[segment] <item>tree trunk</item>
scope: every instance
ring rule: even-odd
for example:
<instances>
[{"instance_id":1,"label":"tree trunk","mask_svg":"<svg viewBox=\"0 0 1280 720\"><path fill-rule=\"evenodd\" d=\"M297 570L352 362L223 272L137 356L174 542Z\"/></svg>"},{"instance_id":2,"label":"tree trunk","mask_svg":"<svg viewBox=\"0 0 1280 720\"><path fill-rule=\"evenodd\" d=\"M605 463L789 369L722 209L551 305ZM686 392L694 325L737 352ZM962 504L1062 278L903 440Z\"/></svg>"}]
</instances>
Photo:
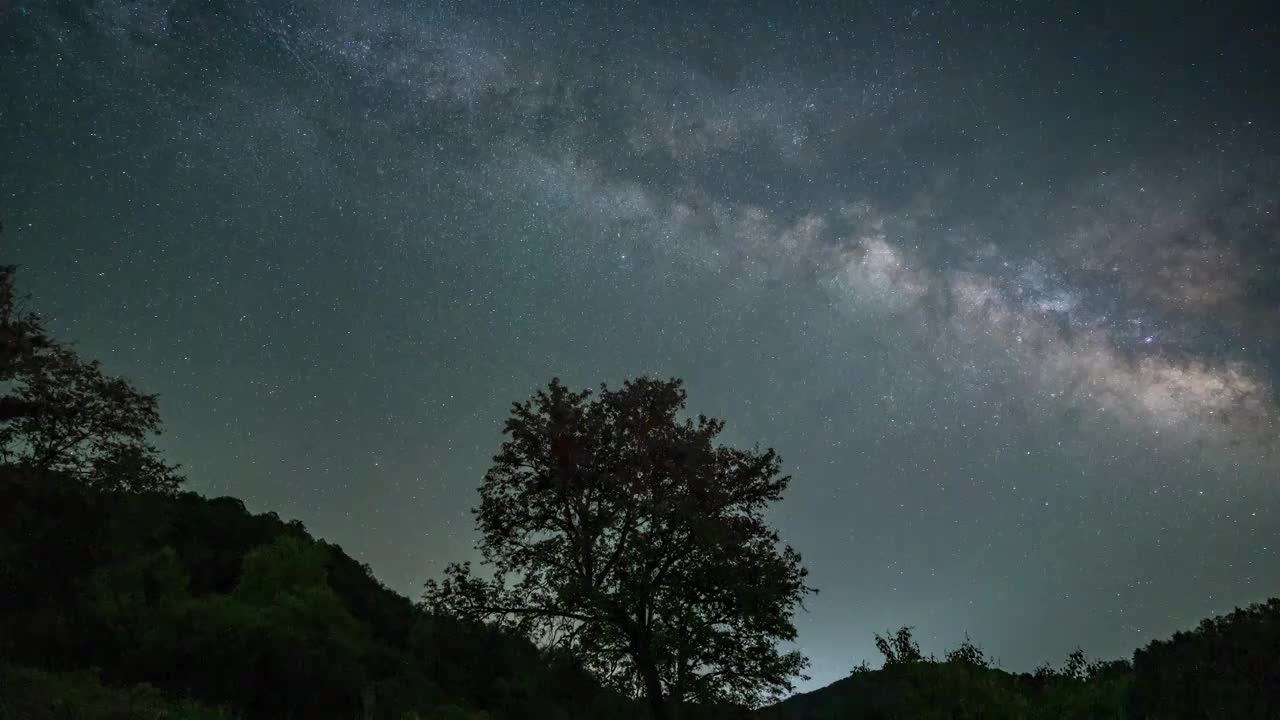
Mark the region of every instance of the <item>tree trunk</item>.
<instances>
[{"instance_id":1,"label":"tree trunk","mask_svg":"<svg viewBox=\"0 0 1280 720\"><path fill-rule=\"evenodd\" d=\"M649 658L643 658L637 663L644 683L646 699L649 704L653 720L668 720L669 715L662 689L660 678L655 664Z\"/></svg>"}]
</instances>

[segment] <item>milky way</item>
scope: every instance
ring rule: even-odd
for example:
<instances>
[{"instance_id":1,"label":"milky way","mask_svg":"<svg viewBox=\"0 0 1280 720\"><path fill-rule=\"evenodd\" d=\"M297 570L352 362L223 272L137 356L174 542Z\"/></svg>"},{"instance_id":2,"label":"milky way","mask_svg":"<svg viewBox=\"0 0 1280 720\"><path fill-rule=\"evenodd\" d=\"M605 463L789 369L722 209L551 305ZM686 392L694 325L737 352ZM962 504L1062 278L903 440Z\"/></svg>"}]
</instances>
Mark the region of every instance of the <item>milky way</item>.
<instances>
[{"instance_id":1,"label":"milky way","mask_svg":"<svg viewBox=\"0 0 1280 720\"><path fill-rule=\"evenodd\" d=\"M234 494L304 522L366 561L392 586L411 595L448 560L471 557L470 507L508 405L555 375L582 386L645 372L686 378L694 410L726 417L731 442L775 445L796 479L774 522L804 556L821 591L799 623L817 686L873 654L871 632L914 623L928 650L943 650L968 633L1010 668L1059 659L1078 644L1094 655L1119 655L1208 614L1280 593L1280 156L1276 18L1193 4L1056 15L1005 4L867 3L855 10L709 9L689 4L510 4L356 2L270 3L106 0L81 6L0 0L0 181L5 251L57 329L164 399L168 450L201 492Z\"/></svg>"}]
</instances>

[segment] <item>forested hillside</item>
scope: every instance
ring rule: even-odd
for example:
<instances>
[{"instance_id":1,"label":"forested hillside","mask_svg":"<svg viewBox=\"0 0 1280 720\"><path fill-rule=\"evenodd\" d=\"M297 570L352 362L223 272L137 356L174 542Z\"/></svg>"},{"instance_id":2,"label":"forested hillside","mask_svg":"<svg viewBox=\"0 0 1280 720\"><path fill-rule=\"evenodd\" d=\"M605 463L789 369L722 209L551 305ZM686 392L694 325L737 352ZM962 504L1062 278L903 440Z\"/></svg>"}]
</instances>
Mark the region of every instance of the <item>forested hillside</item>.
<instances>
[{"instance_id":1,"label":"forested hillside","mask_svg":"<svg viewBox=\"0 0 1280 720\"><path fill-rule=\"evenodd\" d=\"M4 468L0 470L0 648L0 719L93 718L449 718L646 718L645 708L603 689L570 658L541 651L524 639L495 628L433 616L383 585L337 546L312 538L299 522L286 523L272 513L252 515L234 498L207 499L192 493L100 493L53 476ZM763 720L858 720L910 718L1107 719L1136 718L1274 718L1280 706L1280 600L1270 600L1149 645L1128 661L1091 662L1078 652L1058 667L1018 675L989 666L980 649L968 644L938 660L920 655L908 633L884 637L884 669L856 668L848 678L818 691L798 695L757 713ZM683 718L733 717L737 712L686 709Z\"/></svg>"},{"instance_id":2,"label":"forested hillside","mask_svg":"<svg viewBox=\"0 0 1280 720\"><path fill-rule=\"evenodd\" d=\"M481 487L481 551L500 573L487 580L456 564L415 603L382 585L367 566L273 513L253 514L236 498L207 498L181 489L184 478L150 441L161 429L156 400L48 335L38 315L22 309L12 287L13 267L0 266L0 720L257 719L507 720L671 717L681 720L745 719L764 698L781 696L807 663L801 653L779 649L795 636L791 613L809 589L799 556L764 521L764 510L788 484L774 451L742 451L713 443L724 424L715 419L680 420L686 398L680 380L632 379L616 390L571 392L556 380L527 404L515 404L502 449ZM991 666L980 647L967 642L940 659L923 655L907 627L876 639L884 668L857 667L847 679L756 712L760 720L1057 719L1086 720L1227 718L1274 720L1280 712L1280 599L1222 616L1137 651L1132 660L1090 661L1078 650L1061 666L1018 675Z\"/></svg>"},{"instance_id":3,"label":"forested hillside","mask_svg":"<svg viewBox=\"0 0 1280 720\"><path fill-rule=\"evenodd\" d=\"M991 666L981 650L967 641L941 659L922 655L907 627L875 640L886 661L880 670L857 666L847 678L814 692L797 695L761 713L767 720L980 720L1186 720L1210 718L1261 720L1280 717L1280 598L1203 621L1195 630L1177 633L1169 640L1156 641L1135 652L1132 660L1092 661L1077 649L1058 668L1045 664L1032 673L1012 673Z\"/></svg>"},{"instance_id":4,"label":"forested hillside","mask_svg":"<svg viewBox=\"0 0 1280 720\"><path fill-rule=\"evenodd\" d=\"M602 690L569 659L542 653L527 641L498 630L427 615L406 598L385 588L360 564L333 545L311 538L300 523L285 523L273 514L253 515L233 498L207 499L191 493L99 493L52 475L2 468L0 480L0 656L7 665L0 718L166 717L161 708L177 709L177 697L242 718L561 718L632 717L628 703ZM111 694L99 685L128 688L152 687ZM47 676L14 667L36 668L66 675Z\"/></svg>"}]
</instances>

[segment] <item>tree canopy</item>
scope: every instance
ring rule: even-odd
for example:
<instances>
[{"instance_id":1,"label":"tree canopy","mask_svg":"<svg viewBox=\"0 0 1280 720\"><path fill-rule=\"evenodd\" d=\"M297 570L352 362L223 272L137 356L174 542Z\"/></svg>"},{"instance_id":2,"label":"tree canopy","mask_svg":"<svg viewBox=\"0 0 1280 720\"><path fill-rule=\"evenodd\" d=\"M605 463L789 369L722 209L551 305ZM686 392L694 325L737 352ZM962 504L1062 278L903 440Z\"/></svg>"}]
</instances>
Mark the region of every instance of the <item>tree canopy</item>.
<instances>
[{"instance_id":1,"label":"tree canopy","mask_svg":"<svg viewBox=\"0 0 1280 720\"><path fill-rule=\"evenodd\" d=\"M789 481L774 450L743 450L715 444L724 422L706 417L682 418L687 396L680 381L642 378L625 382L620 390L572 391L555 379L529 401L514 404L503 431L507 437L481 485L481 505L474 510L482 536L478 548L495 573L491 579L475 575L468 564L451 564L443 581L428 583L425 599L433 609L516 628L549 645L570 650L597 676L636 697L644 697L657 718L687 703L730 703L753 706L787 692L807 661L797 652L782 652L777 645L796 638L791 616L809 590L800 558L765 521L765 509L780 499Z\"/></svg>"},{"instance_id":2,"label":"tree canopy","mask_svg":"<svg viewBox=\"0 0 1280 720\"><path fill-rule=\"evenodd\" d=\"M106 490L175 490L182 481L175 466L165 463L150 439L161 431L157 397L137 391L127 380L105 374L99 362L83 360L71 347L50 337L39 315L24 309L15 289L15 266L0 266L0 463L30 470L47 471L74 477L88 486Z\"/></svg>"},{"instance_id":3,"label":"tree canopy","mask_svg":"<svg viewBox=\"0 0 1280 720\"><path fill-rule=\"evenodd\" d=\"M1280 602L1280 598L1272 598L1265 602L1239 608L1225 615L1204 620L1193 630L1176 633L1171 639L1154 641L1134 654L1134 684L1131 700L1131 710L1134 717L1187 718L1224 717L1261 720L1280 716Z\"/></svg>"}]
</instances>

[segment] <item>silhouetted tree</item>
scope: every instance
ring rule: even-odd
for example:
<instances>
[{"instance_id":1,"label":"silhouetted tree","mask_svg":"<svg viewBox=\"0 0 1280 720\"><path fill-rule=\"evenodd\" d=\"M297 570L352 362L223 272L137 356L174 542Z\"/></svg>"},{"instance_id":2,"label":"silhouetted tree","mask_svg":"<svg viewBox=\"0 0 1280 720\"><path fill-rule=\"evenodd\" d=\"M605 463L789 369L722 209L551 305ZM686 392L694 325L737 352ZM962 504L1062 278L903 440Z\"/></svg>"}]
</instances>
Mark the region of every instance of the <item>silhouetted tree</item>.
<instances>
[{"instance_id":1,"label":"silhouetted tree","mask_svg":"<svg viewBox=\"0 0 1280 720\"><path fill-rule=\"evenodd\" d=\"M71 348L50 338L39 316L22 308L14 288L15 266L0 266L0 462L21 468L70 475L91 487L108 490L175 490L181 482L176 466L166 464L148 438L159 433L160 423L156 396L141 393L124 379L105 375L97 361L83 361Z\"/></svg>"},{"instance_id":2,"label":"silhouetted tree","mask_svg":"<svg viewBox=\"0 0 1280 720\"><path fill-rule=\"evenodd\" d=\"M1091 670L1091 664L1081 648L1075 648L1069 655L1060 672L1060 674L1070 679L1081 680L1087 679Z\"/></svg>"},{"instance_id":3,"label":"silhouetted tree","mask_svg":"<svg viewBox=\"0 0 1280 720\"><path fill-rule=\"evenodd\" d=\"M648 702L654 717L662 718L683 704L729 702L752 706L787 691L807 662L798 652L779 652L777 643L795 638L792 614L808 591L800 558L764 521L764 510L780 498L789 481L774 450L741 450L714 444L725 424L712 418L680 419L687 397L680 380L629 380L618 390L572 392L555 379L528 402L515 404L503 432L508 436L481 485L481 504L475 511L482 536L478 548L497 573L490 581L473 575L468 564L450 565L445 581L428 583L425 599L430 607L469 618L486 618L574 652L595 675Z\"/></svg>"},{"instance_id":4,"label":"silhouetted tree","mask_svg":"<svg viewBox=\"0 0 1280 720\"><path fill-rule=\"evenodd\" d=\"M958 647L947 652L944 661L923 653L913 638L911 626L904 626L895 631L875 635L875 645L885 659L883 669L873 670L864 663L852 670L848 679L818 692L788 700L783 706L791 705L789 718L809 720L979 720L1027 720L1031 704L1023 693L1017 677L991 666L984 652L967 637Z\"/></svg>"},{"instance_id":5,"label":"silhouetted tree","mask_svg":"<svg viewBox=\"0 0 1280 720\"><path fill-rule=\"evenodd\" d=\"M21 308L14 287L15 265L0 265L0 384L13 383L22 371L30 371L38 354L48 350L52 345L37 315ZM7 395L0 397L0 422L19 417L28 410L16 398Z\"/></svg>"},{"instance_id":6,"label":"silhouetted tree","mask_svg":"<svg viewBox=\"0 0 1280 720\"><path fill-rule=\"evenodd\" d=\"M912 636L912 628L908 626L902 626L896 632L888 633L884 636L875 633L875 643L877 650L884 656L886 666L921 662L925 659L921 652L919 645L915 642Z\"/></svg>"},{"instance_id":7,"label":"silhouetted tree","mask_svg":"<svg viewBox=\"0 0 1280 720\"><path fill-rule=\"evenodd\" d=\"M985 668L990 666L983 650L972 642L967 635L958 647L945 653L946 662Z\"/></svg>"},{"instance_id":8,"label":"silhouetted tree","mask_svg":"<svg viewBox=\"0 0 1280 720\"><path fill-rule=\"evenodd\" d=\"M1035 700L1030 708L1029 720L1123 720L1131 716L1127 712L1128 694L1132 679L1132 671L1128 662L1123 660L1104 661L1088 659L1082 650L1077 648L1069 654L1061 669L1046 664L1039 666L1032 674L1024 676L1029 686L1028 694Z\"/></svg>"}]
</instances>

